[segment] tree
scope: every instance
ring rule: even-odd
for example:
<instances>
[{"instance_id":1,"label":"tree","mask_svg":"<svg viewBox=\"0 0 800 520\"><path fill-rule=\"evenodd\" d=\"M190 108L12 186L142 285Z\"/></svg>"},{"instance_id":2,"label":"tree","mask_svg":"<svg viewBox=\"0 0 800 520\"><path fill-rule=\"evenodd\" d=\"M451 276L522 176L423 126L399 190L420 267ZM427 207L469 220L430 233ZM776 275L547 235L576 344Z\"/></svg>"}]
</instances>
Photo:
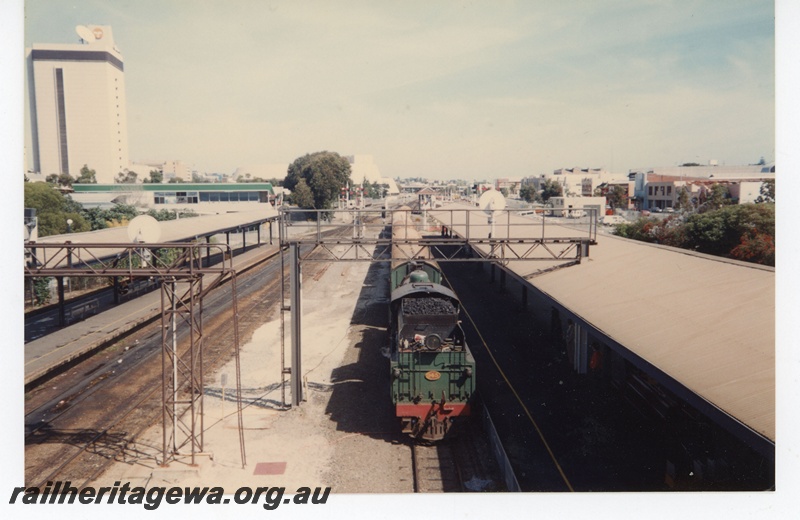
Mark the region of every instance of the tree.
<instances>
[{"instance_id":1,"label":"tree","mask_svg":"<svg viewBox=\"0 0 800 520\"><path fill-rule=\"evenodd\" d=\"M694 208L691 203L689 195L689 191L686 187L682 187L679 192L676 207L677 210L684 211L689 211Z\"/></svg>"},{"instance_id":2,"label":"tree","mask_svg":"<svg viewBox=\"0 0 800 520\"><path fill-rule=\"evenodd\" d=\"M304 180L312 195L314 201L309 205L307 200L303 197L304 204L297 204L298 198L293 199L299 207L309 209L329 209L337 200L342 187L346 187L350 179L351 170L349 161L335 152L324 151L306 155L297 159L289 166L284 183L284 187L294 192L299 184L300 180Z\"/></svg>"},{"instance_id":3,"label":"tree","mask_svg":"<svg viewBox=\"0 0 800 520\"><path fill-rule=\"evenodd\" d=\"M651 243L656 241L656 236L653 230L659 223L658 219L651 217L642 217L633 222L619 225L615 227L614 234L623 237Z\"/></svg>"},{"instance_id":4,"label":"tree","mask_svg":"<svg viewBox=\"0 0 800 520\"><path fill-rule=\"evenodd\" d=\"M163 183L163 173L156 169L149 171L149 179L143 179L143 183Z\"/></svg>"},{"instance_id":5,"label":"tree","mask_svg":"<svg viewBox=\"0 0 800 520\"><path fill-rule=\"evenodd\" d=\"M754 201L757 203L775 203L775 179L770 180L765 180L762 184L760 188L760 193L759 197Z\"/></svg>"},{"instance_id":6,"label":"tree","mask_svg":"<svg viewBox=\"0 0 800 520\"><path fill-rule=\"evenodd\" d=\"M731 250L731 257L735 259L773 266L775 265L775 236L752 229L746 232L740 239L740 244Z\"/></svg>"},{"instance_id":7,"label":"tree","mask_svg":"<svg viewBox=\"0 0 800 520\"><path fill-rule=\"evenodd\" d=\"M686 247L705 253L723 256L730 256L774 266L775 206L768 204L742 204L738 205L727 205L718 210L690 216L686 221ZM760 249L761 253L757 255L755 249ZM768 243L772 244L770 253Z\"/></svg>"},{"instance_id":8,"label":"tree","mask_svg":"<svg viewBox=\"0 0 800 520\"><path fill-rule=\"evenodd\" d=\"M41 213L37 213L37 225L39 237L60 234L66 234L68 231L73 233L89 231L90 227L81 214L71 212L53 211ZM67 220L72 220L72 224L68 226Z\"/></svg>"},{"instance_id":9,"label":"tree","mask_svg":"<svg viewBox=\"0 0 800 520\"><path fill-rule=\"evenodd\" d=\"M728 197L728 189L726 185L716 183L712 185L705 195L705 200L700 210L701 212L705 212L720 209L723 205L731 203Z\"/></svg>"},{"instance_id":10,"label":"tree","mask_svg":"<svg viewBox=\"0 0 800 520\"><path fill-rule=\"evenodd\" d=\"M552 197L557 197L562 196L563 192L563 188L558 182L551 179L547 179L544 184L543 189L541 195L543 201L546 202Z\"/></svg>"},{"instance_id":11,"label":"tree","mask_svg":"<svg viewBox=\"0 0 800 520\"><path fill-rule=\"evenodd\" d=\"M71 187L74 181L74 179L67 173L63 173L61 174L51 174L46 177L46 182L53 185L57 185L63 187Z\"/></svg>"},{"instance_id":12,"label":"tree","mask_svg":"<svg viewBox=\"0 0 800 520\"><path fill-rule=\"evenodd\" d=\"M24 183L24 204L26 208L33 208L37 210L38 233L40 237L56 234L62 234L67 232L67 220L72 219L71 232L80 232L90 230L90 226L79 210L80 206L67 196L63 195L47 183L38 182L32 183Z\"/></svg>"},{"instance_id":13,"label":"tree","mask_svg":"<svg viewBox=\"0 0 800 520\"><path fill-rule=\"evenodd\" d=\"M616 185L611 187L608 191L606 195L607 203L613 208L628 208L628 193L627 189L620 185Z\"/></svg>"},{"instance_id":14,"label":"tree","mask_svg":"<svg viewBox=\"0 0 800 520\"><path fill-rule=\"evenodd\" d=\"M537 193L533 185L529 184L526 184L521 187L520 192L520 197L527 202L532 202L535 200Z\"/></svg>"},{"instance_id":15,"label":"tree","mask_svg":"<svg viewBox=\"0 0 800 520\"><path fill-rule=\"evenodd\" d=\"M104 210L97 208L89 208L83 210L82 214L90 226L91 230L95 230L104 229L108 227L108 226L104 217Z\"/></svg>"},{"instance_id":16,"label":"tree","mask_svg":"<svg viewBox=\"0 0 800 520\"><path fill-rule=\"evenodd\" d=\"M633 223L617 226L615 234L628 238L688 249L714 255L774 266L775 258L775 204L741 204L739 205L726 205L716 210L693 214L686 218L678 215L662 220L651 218L642 218Z\"/></svg>"},{"instance_id":17,"label":"tree","mask_svg":"<svg viewBox=\"0 0 800 520\"><path fill-rule=\"evenodd\" d=\"M365 192L364 195L366 198L379 199L385 197L388 190L388 185L384 184L380 184L376 181L372 183L365 182L364 187Z\"/></svg>"},{"instance_id":18,"label":"tree","mask_svg":"<svg viewBox=\"0 0 800 520\"><path fill-rule=\"evenodd\" d=\"M61 210L63 203L63 196L49 184L40 182L34 182L32 183L26 183L24 187L24 206L27 208L35 208L38 214L45 212L50 208L54 210Z\"/></svg>"},{"instance_id":19,"label":"tree","mask_svg":"<svg viewBox=\"0 0 800 520\"><path fill-rule=\"evenodd\" d=\"M116 176L115 182L121 184L135 184L138 176L136 172L128 170L128 171L118 173L117 178Z\"/></svg>"},{"instance_id":20,"label":"tree","mask_svg":"<svg viewBox=\"0 0 800 520\"><path fill-rule=\"evenodd\" d=\"M53 277L35 277L33 281L35 300L35 305L44 305L50 302L51 297L51 293L49 285Z\"/></svg>"},{"instance_id":21,"label":"tree","mask_svg":"<svg viewBox=\"0 0 800 520\"><path fill-rule=\"evenodd\" d=\"M79 177L75 181L75 183L80 184L95 184L97 183L95 170L91 169L86 164L81 168Z\"/></svg>"},{"instance_id":22,"label":"tree","mask_svg":"<svg viewBox=\"0 0 800 520\"><path fill-rule=\"evenodd\" d=\"M305 180L301 178L296 184L292 193L292 202L300 208L314 208L314 198L312 193Z\"/></svg>"},{"instance_id":23,"label":"tree","mask_svg":"<svg viewBox=\"0 0 800 520\"><path fill-rule=\"evenodd\" d=\"M137 208L131 205L123 204L115 204L112 208L106 209L95 208L81 209L81 213L90 225L92 230L105 229L111 227L117 227L125 225L131 220L140 214Z\"/></svg>"},{"instance_id":24,"label":"tree","mask_svg":"<svg viewBox=\"0 0 800 520\"><path fill-rule=\"evenodd\" d=\"M182 178L176 176L169 179L168 183L172 184L175 183L182 183L184 182Z\"/></svg>"}]
</instances>

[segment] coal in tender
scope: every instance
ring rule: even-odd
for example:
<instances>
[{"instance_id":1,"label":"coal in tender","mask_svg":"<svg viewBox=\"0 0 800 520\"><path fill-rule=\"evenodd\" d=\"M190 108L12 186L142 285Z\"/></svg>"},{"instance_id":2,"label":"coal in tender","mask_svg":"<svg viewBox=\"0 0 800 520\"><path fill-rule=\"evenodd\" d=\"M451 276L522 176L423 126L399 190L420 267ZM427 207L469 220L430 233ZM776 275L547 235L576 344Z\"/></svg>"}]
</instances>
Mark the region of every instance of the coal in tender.
<instances>
[{"instance_id":1,"label":"coal in tender","mask_svg":"<svg viewBox=\"0 0 800 520\"><path fill-rule=\"evenodd\" d=\"M403 306L403 314L408 315L453 315L458 311L450 300L432 297L430 298L419 298L405 299Z\"/></svg>"}]
</instances>

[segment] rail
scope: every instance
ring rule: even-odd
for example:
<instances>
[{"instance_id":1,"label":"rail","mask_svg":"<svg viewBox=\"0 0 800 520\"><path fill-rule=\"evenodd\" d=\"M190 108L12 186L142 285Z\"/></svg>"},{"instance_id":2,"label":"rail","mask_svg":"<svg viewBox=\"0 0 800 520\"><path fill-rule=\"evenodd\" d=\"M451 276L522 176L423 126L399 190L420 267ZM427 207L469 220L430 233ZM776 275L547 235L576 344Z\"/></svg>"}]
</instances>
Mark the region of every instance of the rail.
<instances>
[{"instance_id":1,"label":"rail","mask_svg":"<svg viewBox=\"0 0 800 520\"><path fill-rule=\"evenodd\" d=\"M25 255L24 274L26 278L54 276L59 280L59 301L63 302L63 277L153 277L161 280L162 377L162 464L166 464L170 455L177 456L182 448L189 444L192 465L197 454L203 451L203 303L204 296L228 277L231 281L234 333L234 354L236 361L236 383L237 397L241 395L237 314L236 279L232 251L229 245L202 243L73 243L69 241L62 243L25 242ZM188 329L188 363L178 353L177 330L179 326ZM238 411L241 457L244 468L245 456L241 406ZM223 258L220 265L210 266L211 251ZM209 283L204 283L204 275L212 275ZM167 448L171 440L172 452Z\"/></svg>"}]
</instances>

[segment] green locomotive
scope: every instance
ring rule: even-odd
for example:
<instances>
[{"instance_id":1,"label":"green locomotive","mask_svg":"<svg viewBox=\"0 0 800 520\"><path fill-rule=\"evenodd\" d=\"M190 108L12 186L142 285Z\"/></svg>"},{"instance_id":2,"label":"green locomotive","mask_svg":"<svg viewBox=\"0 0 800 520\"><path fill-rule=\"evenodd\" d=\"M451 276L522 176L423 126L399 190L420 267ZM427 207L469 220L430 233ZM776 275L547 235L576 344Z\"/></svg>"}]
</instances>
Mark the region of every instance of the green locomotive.
<instances>
[{"instance_id":1,"label":"green locomotive","mask_svg":"<svg viewBox=\"0 0 800 520\"><path fill-rule=\"evenodd\" d=\"M420 260L420 254L413 255L403 254L402 249L409 253L411 246L404 240L418 238L419 234L409 219L410 212L396 211L392 224L394 258L416 258L408 261L394 260L391 271L390 333L391 343L391 398L404 432L419 440L436 441L448 436L456 425L470 415L475 392L475 362L467 346L459 318L460 303L455 293L442 284L442 273L437 264L428 258Z\"/></svg>"}]
</instances>

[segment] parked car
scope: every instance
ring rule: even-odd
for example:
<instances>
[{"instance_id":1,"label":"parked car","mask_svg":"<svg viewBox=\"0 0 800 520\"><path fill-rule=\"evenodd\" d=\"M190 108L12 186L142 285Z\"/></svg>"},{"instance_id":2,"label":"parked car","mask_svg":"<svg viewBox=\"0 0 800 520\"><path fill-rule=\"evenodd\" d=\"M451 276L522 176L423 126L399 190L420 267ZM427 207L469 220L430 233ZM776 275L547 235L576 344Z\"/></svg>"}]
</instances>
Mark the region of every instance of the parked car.
<instances>
[{"instance_id":1,"label":"parked car","mask_svg":"<svg viewBox=\"0 0 800 520\"><path fill-rule=\"evenodd\" d=\"M602 224L608 226L624 224L628 221L621 216L617 215L605 215L602 219Z\"/></svg>"}]
</instances>

